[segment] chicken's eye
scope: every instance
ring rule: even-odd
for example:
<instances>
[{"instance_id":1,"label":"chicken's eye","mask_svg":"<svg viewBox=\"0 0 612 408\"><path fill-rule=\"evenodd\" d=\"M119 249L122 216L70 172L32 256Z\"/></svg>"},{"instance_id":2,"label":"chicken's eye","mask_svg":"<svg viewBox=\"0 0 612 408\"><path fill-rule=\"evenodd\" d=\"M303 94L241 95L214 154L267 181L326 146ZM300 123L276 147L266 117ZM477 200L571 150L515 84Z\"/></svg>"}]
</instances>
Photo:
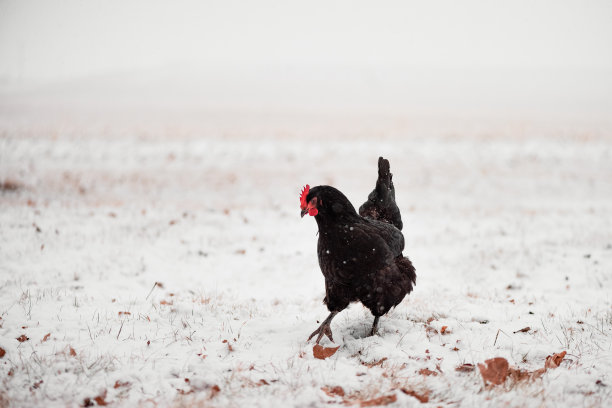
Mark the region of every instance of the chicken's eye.
<instances>
[{"instance_id":1,"label":"chicken's eye","mask_svg":"<svg viewBox=\"0 0 612 408\"><path fill-rule=\"evenodd\" d=\"M309 201L308 206L308 212L310 216L314 216L318 214L318 205L319 201L317 197L314 197Z\"/></svg>"}]
</instances>

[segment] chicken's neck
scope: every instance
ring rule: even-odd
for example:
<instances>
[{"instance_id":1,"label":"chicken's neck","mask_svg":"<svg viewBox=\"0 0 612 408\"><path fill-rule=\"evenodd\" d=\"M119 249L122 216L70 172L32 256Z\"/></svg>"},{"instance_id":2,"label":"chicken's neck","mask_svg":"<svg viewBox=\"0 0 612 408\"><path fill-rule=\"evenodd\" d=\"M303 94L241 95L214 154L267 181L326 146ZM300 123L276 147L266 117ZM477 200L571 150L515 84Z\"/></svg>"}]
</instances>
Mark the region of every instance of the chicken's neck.
<instances>
[{"instance_id":1,"label":"chicken's neck","mask_svg":"<svg viewBox=\"0 0 612 408\"><path fill-rule=\"evenodd\" d=\"M339 226L344 226L353 224L360 221L361 217L354 211L352 212L346 212L338 214L328 214L320 212L315 218L317 223L320 234L327 233L337 230Z\"/></svg>"}]
</instances>

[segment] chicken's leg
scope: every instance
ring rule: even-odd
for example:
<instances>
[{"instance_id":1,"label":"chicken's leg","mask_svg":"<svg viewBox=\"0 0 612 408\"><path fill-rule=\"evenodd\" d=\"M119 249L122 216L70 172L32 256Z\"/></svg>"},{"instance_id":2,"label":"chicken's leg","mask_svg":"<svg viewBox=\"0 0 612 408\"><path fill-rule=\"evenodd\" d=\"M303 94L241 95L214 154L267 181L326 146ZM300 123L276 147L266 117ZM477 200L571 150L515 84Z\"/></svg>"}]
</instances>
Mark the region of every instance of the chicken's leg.
<instances>
[{"instance_id":1,"label":"chicken's leg","mask_svg":"<svg viewBox=\"0 0 612 408\"><path fill-rule=\"evenodd\" d=\"M334 342L332 335L331 326L331 322L333 318L338 312L333 310L329 315L323 322L309 337L307 341L310 341L317 333L318 335L316 340L316 344L319 344L320 340L322 339L323 335L327 335L328 338L333 342Z\"/></svg>"},{"instance_id":2,"label":"chicken's leg","mask_svg":"<svg viewBox=\"0 0 612 408\"><path fill-rule=\"evenodd\" d=\"M377 329L378 323L380 316L375 316L375 317L372 328L370 334L370 336L375 336L373 335L377 334L378 328Z\"/></svg>"}]
</instances>

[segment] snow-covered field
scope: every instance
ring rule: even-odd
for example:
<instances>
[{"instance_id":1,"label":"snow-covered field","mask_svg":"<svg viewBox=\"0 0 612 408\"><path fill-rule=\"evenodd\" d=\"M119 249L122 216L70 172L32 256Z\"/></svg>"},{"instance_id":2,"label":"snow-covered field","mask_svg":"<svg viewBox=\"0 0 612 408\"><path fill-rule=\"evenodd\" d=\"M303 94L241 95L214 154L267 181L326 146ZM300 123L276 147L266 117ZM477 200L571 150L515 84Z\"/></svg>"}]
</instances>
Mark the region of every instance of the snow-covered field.
<instances>
[{"instance_id":1,"label":"snow-covered field","mask_svg":"<svg viewBox=\"0 0 612 408\"><path fill-rule=\"evenodd\" d=\"M266 115L203 115L192 121L56 121L4 112L0 128L0 405L20 407L97 405L130 406L324 406L328 404L419 406L423 399L430 406L604 407L612 404L612 127L540 125L514 122L438 124L397 118L301 117ZM406 252L417 269L417 289L380 322L380 335L366 338L373 316L358 303L341 313L332 324L338 351L326 360L316 359L306 338L328 314L322 302L324 287L316 256L316 222L299 216L299 191L304 184L333 184L359 206L374 186L378 155L389 157L405 226ZM531 371L543 368L547 355L567 351L561 365L532 380L509 379L500 386L485 386L479 370L468 369L493 357L504 357L512 366Z\"/></svg>"}]
</instances>

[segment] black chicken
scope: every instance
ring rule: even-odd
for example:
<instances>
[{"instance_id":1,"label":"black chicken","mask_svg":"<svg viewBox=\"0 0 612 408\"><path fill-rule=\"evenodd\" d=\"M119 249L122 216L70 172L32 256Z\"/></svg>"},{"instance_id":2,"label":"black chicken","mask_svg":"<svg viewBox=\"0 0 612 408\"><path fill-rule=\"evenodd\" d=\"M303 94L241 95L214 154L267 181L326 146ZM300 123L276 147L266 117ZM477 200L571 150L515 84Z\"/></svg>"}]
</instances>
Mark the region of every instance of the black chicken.
<instances>
[{"instance_id":1,"label":"black chicken","mask_svg":"<svg viewBox=\"0 0 612 408\"><path fill-rule=\"evenodd\" d=\"M410 293L416 283L415 269L409 259L403 256L404 242L400 212L395 202L395 193L388 160L379 157L378 166L378 179L375 188L361 207L358 214L345 195L332 186L317 186L310 189L307 184L301 194L301 216L308 214L315 217L319 228L318 253L319 264L325 279L326 293L324 301L331 313L319 327L310 335L309 340L318 334L316 341L317 345L325 334L333 342L331 322L335 315L347 307L351 302L359 301L369 309L375 317L370 335L376 334L379 318L401 302L406 294Z\"/></svg>"}]
</instances>

